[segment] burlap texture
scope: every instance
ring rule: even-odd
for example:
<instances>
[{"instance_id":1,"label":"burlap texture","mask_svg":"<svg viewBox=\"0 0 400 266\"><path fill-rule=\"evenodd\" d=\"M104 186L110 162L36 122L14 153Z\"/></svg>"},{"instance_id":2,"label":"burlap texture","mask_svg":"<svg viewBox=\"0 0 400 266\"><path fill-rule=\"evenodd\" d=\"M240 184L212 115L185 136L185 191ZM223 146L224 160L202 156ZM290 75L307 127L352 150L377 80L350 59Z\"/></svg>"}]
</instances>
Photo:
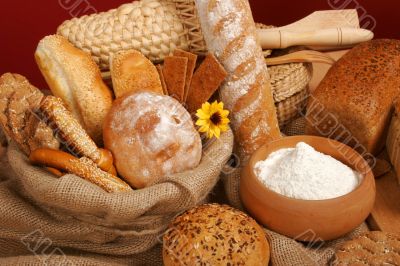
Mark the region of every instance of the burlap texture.
<instances>
[{"instance_id":1,"label":"burlap texture","mask_svg":"<svg viewBox=\"0 0 400 266\"><path fill-rule=\"evenodd\" d=\"M35 255L39 261L47 259L47 263L53 264L52 259L56 262L59 249L66 255L70 255L80 263L79 256L84 253L86 260L102 260L101 254L111 259L118 259L123 263L133 263L155 265L161 262L161 252L151 252L152 247L159 243L161 235L174 216L204 201L219 179L220 173L232 153L233 133L229 131L222 135L220 139L204 145L204 152L200 165L194 170L168 177L165 182L129 193L110 194L74 175L66 175L58 179L40 168L31 166L24 155L11 144L7 150L7 156L2 156L0 187L0 240L0 257L14 257L0 260L0 264L23 262L32 258L15 256ZM55 250L55 254L49 258L49 253ZM42 245L42 241L49 242L48 246ZM3 160L8 159L8 163Z\"/></svg>"}]
</instances>

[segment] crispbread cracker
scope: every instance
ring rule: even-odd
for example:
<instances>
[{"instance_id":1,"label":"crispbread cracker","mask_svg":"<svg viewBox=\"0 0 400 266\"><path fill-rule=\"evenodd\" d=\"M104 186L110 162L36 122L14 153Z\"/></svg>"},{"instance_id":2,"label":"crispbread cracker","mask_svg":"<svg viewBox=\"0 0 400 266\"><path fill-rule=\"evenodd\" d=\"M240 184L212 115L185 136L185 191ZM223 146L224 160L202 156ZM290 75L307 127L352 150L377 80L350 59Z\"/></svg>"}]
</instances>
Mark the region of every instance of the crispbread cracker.
<instances>
[{"instance_id":1,"label":"crispbread cracker","mask_svg":"<svg viewBox=\"0 0 400 266\"><path fill-rule=\"evenodd\" d=\"M168 93L167 86L165 82L164 75L163 76L162 66L160 65L156 65L156 68L158 72L162 87L164 95L169 95Z\"/></svg>"},{"instance_id":2,"label":"crispbread cracker","mask_svg":"<svg viewBox=\"0 0 400 266\"><path fill-rule=\"evenodd\" d=\"M163 91L160 79L156 68L151 61L138 51L134 50L129 50L116 53L111 60L111 73L113 88L116 98L120 97L127 93L135 91L148 91L163 94Z\"/></svg>"},{"instance_id":3,"label":"crispbread cracker","mask_svg":"<svg viewBox=\"0 0 400 266\"><path fill-rule=\"evenodd\" d=\"M218 61L213 54L209 53L206 57L202 63L194 73L186 102L189 112L193 112L200 108L202 104L210 99L210 98L219 87L226 77L227 73L223 67Z\"/></svg>"},{"instance_id":4,"label":"crispbread cracker","mask_svg":"<svg viewBox=\"0 0 400 266\"><path fill-rule=\"evenodd\" d=\"M184 93L183 102L186 102L191 83L191 82L196 65L197 57L198 56L194 54L180 49L176 49L173 55L176 56L180 57L184 57L188 58L187 69L186 73L185 86Z\"/></svg>"},{"instance_id":5,"label":"crispbread cracker","mask_svg":"<svg viewBox=\"0 0 400 266\"><path fill-rule=\"evenodd\" d=\"M187 57L168 56L164 58L163 74L166 83L169 96L173 97L179 101L179 102L183 103L187 67L188 59Z\"/></svg>"},{"instance_id":6,"label":"crispbread cracker","mask_svg":"<svg viewBox=\"0 0 400 266\"><path fill-rule=\"evenodd\" d=\"M400 265L400 234L377 231L369 232L352 240L346 242L336 251L335 258L332 264L335 265Z\"/></svg>"}]
</instances>

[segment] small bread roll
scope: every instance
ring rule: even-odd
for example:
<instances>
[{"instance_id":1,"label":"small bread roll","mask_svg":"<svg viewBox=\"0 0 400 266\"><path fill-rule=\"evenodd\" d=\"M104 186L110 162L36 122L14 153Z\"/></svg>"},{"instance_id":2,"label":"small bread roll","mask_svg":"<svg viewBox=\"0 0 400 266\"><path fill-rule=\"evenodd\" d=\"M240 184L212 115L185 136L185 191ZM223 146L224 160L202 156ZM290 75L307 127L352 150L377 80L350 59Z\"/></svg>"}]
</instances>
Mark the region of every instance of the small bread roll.
<instances>
[{"instance_id":1,"label":"small bread roll","mask_svg":"<svg viewBox=\"0 0 400 266\"><path fill-rule=\"evenodd\" d=\"M151 61L138 51L134 50L129 50L125 51L121 51L114 54L110 60L111 74L114 93L117 99L118 98L130 92L147 91L163 94L163 90L158 71Z\"/></svg>"},{"instance_id":2,"label":"small bread roll","mask_svg":"<svg viewBox=\"0 0 400 266\"><path fill-rule=\"evenodd\" d=\"M75 47L64 37L57 35L52 35L46 37L39 42L35 55L36 61L52 92L56 96L62 99L68 108L93 140L100 145L102 142L102 127L104 119L112 104L112 93L102 80L100 71L90 55Z\"/></svg>"},{"instance_id":3,"label":"small bread roll","mask_svg":"<svg viewBox=\"0 0 400 266\"><path fill-rule=\"evenodd\" d=\"M105 121L103 134L105 147L113 153L118 173L132 186L136 188L142 188L160 181L165 176L194 168L199 164L202 153L202 146L199 134L196 130L189 114L180 103L171 97L148 92L133 92L115 100L114 104Z\"/></svg>"},{"instance_id":4,"label":"small bread roll","mask_svg":"<svg viewBox=\"0 0 400 266\"><path fill-rule=\"evenodd\" d=\"M254 220L243 213L226 205L210 204L206 204L188 211L176 218L172 223L163 238L163 261L165 266L196 265L256 265L264 266L268 265L270 254L270 248L265 234L262 229Z\"/></svg>"}]
</instances>

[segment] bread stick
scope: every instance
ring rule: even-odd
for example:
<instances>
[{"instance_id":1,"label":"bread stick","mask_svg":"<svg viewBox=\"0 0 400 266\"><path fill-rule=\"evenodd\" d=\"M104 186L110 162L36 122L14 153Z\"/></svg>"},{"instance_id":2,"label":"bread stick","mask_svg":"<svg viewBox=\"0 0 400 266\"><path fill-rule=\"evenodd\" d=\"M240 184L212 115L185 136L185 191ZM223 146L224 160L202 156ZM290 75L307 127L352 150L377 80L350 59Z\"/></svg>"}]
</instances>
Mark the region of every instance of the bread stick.
<instances>
[{"instance_id":1,"label":"bread stick","mask_svg":"<svg viewBox=\"0 0 400 266\"><path fill-rule=\"evenodd\" d=\"M53 168L76 175L92 183L97 185L106 191L111 193L114 192L122 192L131 191L132 189L129 185L117 177L98 168L93 162L93 161L85 157L79 159L68 153L57 150L44 148L42 149L37 149L30 154L29 161L33 164Z\"/></svg>"}]
</instances>

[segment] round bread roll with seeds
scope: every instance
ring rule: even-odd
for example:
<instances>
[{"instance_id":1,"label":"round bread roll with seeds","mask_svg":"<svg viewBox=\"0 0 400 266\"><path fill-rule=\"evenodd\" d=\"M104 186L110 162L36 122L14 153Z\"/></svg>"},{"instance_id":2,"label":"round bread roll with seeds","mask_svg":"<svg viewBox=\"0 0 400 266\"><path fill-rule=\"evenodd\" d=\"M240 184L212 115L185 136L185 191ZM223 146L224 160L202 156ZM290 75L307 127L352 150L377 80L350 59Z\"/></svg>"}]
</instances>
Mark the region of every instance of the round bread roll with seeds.
<instances>
[{"instance_id":1,"label":"round bread roll with seeds","mask_svg":"<svg viewBox=\"0 0 400 266\"><path fill-rule=\"evenodd\" d=\"M265 234L261 227L251 218L245 214L235 209L225 205L211 204L207 204L192 209L177 217L171 224L163 238L163 257L164 265L168 266L187 265L268 265L270 254L269 244Z\"/></svg>"},{"instance_id":2,"label":"round bread roll with seeds","mask_svg":"<svg viewBox=\"0 0 400 266\"><path fill-rule=\"evenodd\" d=\"M200 136L194 126L191 116L181 104L171 97L150 92L129 93L113 102L113 106L105 121L103 134L105 147L113 153L118 173L132 186L136 188L142 188L161 181L166 176L195 168L199 164L202 153L202 146Z\"/></svg>"}]
</instances>

